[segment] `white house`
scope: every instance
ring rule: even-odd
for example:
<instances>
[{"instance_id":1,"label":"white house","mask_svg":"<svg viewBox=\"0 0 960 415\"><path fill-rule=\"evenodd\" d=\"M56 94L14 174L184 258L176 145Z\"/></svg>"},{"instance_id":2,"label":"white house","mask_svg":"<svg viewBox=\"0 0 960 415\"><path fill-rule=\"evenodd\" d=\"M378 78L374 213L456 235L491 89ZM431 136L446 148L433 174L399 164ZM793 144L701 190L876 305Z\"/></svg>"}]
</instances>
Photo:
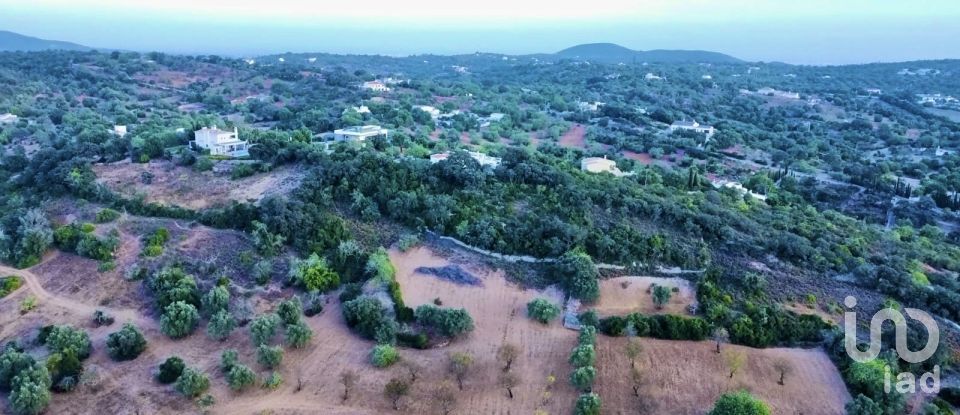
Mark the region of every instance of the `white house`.
<instances>
[{"instance_id":1,"label":"white house","mask_svg":"<svg viewBox=\"0 0 960 415\"><path fill-rule=\"evenodd\" d=\"M670 127L670 131L673 132L679 130L687 130L705 134L708 138L714 134L715 130L713 126L707 125L702 125L695 121L689 121L683 120L673 122Z\"/></svg>"},{"instance_id":2,"label":"white house","mask_svg":"<svg viewBox=\"0 0 960 415\"><path fill-rule=\"evenodd\" d=\"M430 118L435 119L439 118L441 113L440 110L432 106L424 105L413 106L415 108L428 113L432 117Z\"/></svg>"},{"instance_id":3,"label":"white house","mask_svg":"<svg viewBox=\"0 0 960 415\"><path fill-rule=\"evenodd\" d=\"M232 131L221 130L214 126L209 126L195 131L195 139L192 143L200 148L209 150L211 155L238 157L243 157L248 155L249 143L238 139L238 131L236 128Z\"/></svg>"},{"instance_id":4,"label":"white house","mask_svg":"<svg viewBox=\"0 0 960 415\"><path fill-rule=\"evenodd\" d=\"M882 94L882 90L878 88L866 88L865 91L868 95L880 95Z\"/></svg>"},{"instance_id":5,"label":"white house","mask_svg":"<svg viewBox=\"0 0 960 415\"><path fill-rule=\"evenodd\" d=\"M661 80L664 79L660 76L656 75L652 73L646 73L644 77L645 80Z\"/></svg>"},{"instance_id":6,"label":"white house","mask_svg":"<svg viewBox=\"0 0 960 415\"><path fill-rule=\"evenodd\" d=\"M18 116L11 113L7 113L3 114L0 114L0 124L9 124L16 123L18 120Z\"/></svg>"},{"instance_id":7,"label":"white house","mask_svg":"<svg viewBox=\"0 0 960 415\"><path fill-rule=\"evenodd\" d=\"M609 173L615 176L620 177L633 175L633 172L627 173L622 172L616 165L615 161L607 159L604 157L588 157L581 160L581 170L590 173Z\"/></svg>"},{"instance_id":8,"label":"white house","mask_svg":"<svg viewBox=\"0 0 960 415\"><path fill-rule=\"evenodd\" d=\"M502 160L501 158L494 157L481 153L471 151L467 153L482 166L488 166L492 168L497 168L500 164ZM450 154L449 152L444 152L430 155L430 162L434 164L449 158Z\"/></svg>"},{"instance_id":9,"label":"white house","mask_svg":"<svg viewBox=\"0 0 960 415\"><path fill-rule=\"evenodd\" d=\"M112 132L116 135L122 138L123 137L127 134L127 127L124 125L115 125L113 128Z\"/></svg>"},{"instance_id":10,"label":"white house","mask_svg":"<svg viewBox=\"0 0 960 415\"><path fill-rule=\"evenodd\" d=\"M370 90L376 92L388 92L392 89L382 82L378 80L373 80L375 81L370 81L364 82L361 86L362 89Z\"/></svg>"},{"instance_id":11,"label":"white house","mask_svg":"<svg viewBox=\"0 0 960 415\"><path fill-rule=\"evenodd\" d=\"M600 107L606 104L598 101L592 102L577 102L578 110L585 112L594 112L598 111Z\"/></svg>"},{"instance_id":12,"label":"white house","mask_svg":"<svg viewBox=\"0 0 960 415\"><path fill-rule=\"evenodd\" d=\"M360 105L362 106L352 107L344 109L343 114L345 114L352 110L360 114L369 114L370 112L369 108L364 105Z\"/></svg>"},{"instance_id":13,"label":"white house","mask_svg":"<svg viewBox=\"0 0 960 415\"><path fill-rule=\"evenodd\" d=\"M362 143L368 139L380 136L388 138L389 134L389 130L376 125L367 125L363 126L357 126L338 129L333 132L333 137L334 141L358 142Z\"/></svg>"},{"instance_id":14,"label":"white house","mask_svg":"<svg viewBox=\"0 0 960 415\"><path fill-rule=\"evenodd\" d=\"M486 117L479 117L480 127L486 127L490 126L494 122L498 122L502 121L506 114L500 113L492 113Z\"/></svg>"},{"instance_id":15,"label":"white house","mask_svg":"<svg viewBox=\"0 0 960 415\"><path fill-rule=\"evenodd\" d=\"M756 193L744 187L741 183L735 181L721 180L710 181L712 185L717 188L728 188L733 189L742 194L747 194L756 199L765 201L768 196Z\"/></svg>"},{"instance_id":16,"label":"white house","mask_svg":"<svg viewBox=\"0 0 960 415\"><path fill-rule=\"evenodd\" d=\"M778 90L773 88L768 87L764 87L757 90L757 94L777 97L791 99L799 99L800 97L799 93L795 92Z\"/></svg>"}]
</instances>

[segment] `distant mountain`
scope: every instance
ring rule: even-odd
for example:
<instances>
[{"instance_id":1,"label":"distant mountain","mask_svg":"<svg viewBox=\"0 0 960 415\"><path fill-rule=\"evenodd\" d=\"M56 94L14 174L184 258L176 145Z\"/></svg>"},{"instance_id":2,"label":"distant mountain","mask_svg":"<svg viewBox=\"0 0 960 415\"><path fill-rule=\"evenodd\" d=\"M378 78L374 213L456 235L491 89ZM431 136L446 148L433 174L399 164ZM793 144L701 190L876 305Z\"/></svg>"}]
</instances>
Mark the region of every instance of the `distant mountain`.
<instances>
[{"instance_id":1,"label":"distant mountain","mask_svg":"<svg viewBox=\"0 0 960 415\"><path fill-rule=\"evenodd\" d=\"M53 40L48 40L27 36L12 32L0 30L0 51L30 51L53 50L88 51L94 49L89 47L73 43Z\"/></svg>"},{"instance_id":2,"label":"distant mountain","mask_svg":"<svg viewBox=\"0 0 960 415\"><path fill-rule=\"evenodd\" d=\"M554 55L560 58L577 59L605 63L627 63L640 62L663 63L739 63L743 61L734 57L717 52L693 50L661 50L637 51L612 43L593 43L578 45L562 50Z\"/></svg>"}]
</instances>

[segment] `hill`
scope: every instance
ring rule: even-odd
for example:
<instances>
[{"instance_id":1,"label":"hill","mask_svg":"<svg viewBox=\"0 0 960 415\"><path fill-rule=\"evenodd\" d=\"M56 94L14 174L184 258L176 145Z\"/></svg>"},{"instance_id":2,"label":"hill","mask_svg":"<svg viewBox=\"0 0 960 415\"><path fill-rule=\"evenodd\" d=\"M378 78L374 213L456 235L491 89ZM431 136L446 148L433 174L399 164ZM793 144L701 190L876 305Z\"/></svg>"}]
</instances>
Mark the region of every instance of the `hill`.
<instances>
[{"instance_id":1,"label":"hill","mask_svg":"<svg viewBox=\"0 0 960 415\"><path fill-rule=\"evenodd\" d=\"M7 31L0 30L0 51L30 51L53 50L85 51L92 50L93 48L69 42L42 39Z\"/></svg>"},{"instance_id":2,"label":"hill","mask_svg":"<svg viewBox=\"0 0 960 415\"><path fill-rule=\"evenodd\" d=\"M661 63L741 63L740 59L724 54L716 52L695 50L657 50L641 51L633 50L613 43L594 43L574 46L557 52L555 56L562 58L589 60L604 63L654 62Z\"/></svg>"}]
</instances>

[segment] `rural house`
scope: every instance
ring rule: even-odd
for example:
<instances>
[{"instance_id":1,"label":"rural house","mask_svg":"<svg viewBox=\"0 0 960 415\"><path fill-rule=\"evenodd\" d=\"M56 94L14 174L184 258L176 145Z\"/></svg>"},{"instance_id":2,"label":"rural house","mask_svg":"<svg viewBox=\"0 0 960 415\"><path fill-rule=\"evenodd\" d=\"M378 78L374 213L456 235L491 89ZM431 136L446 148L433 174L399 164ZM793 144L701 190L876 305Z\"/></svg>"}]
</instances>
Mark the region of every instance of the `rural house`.
<instances>
[{"instance_id":1,"label":"rural house","mask_svg":"<svg viewBox=\"0 0 960 415\"><path fill-rule=\"evenodd\" d=\"M0 114L0 124L9 124L16 123L18 120L18 116L11 113L7 113L3 114Z\"/></svg>"},{"instance_id":2,"label":"rural house","mask_svg":"<svg viewBox=\"0 0 960 415\"><path fill-rule=\"evenodd\" d=\"M380 81L376 80L372 81L364 82L361 86L362 89L370 90L376 92L388 92L392 89Z\"/></svg>"},{"instance_id":3,"label":"rural house","mask_svg":"<svg viewBox=\"0 0 960 415\"><path fill-rule=\"evenodd\" d=\"M714 127L709 125L702 125L694 120L690 121L682 120L673 122L670 127L670 131L673 132L679 130L683 130L694 131L700 133L706 134L707 138L711 137L715 132Z\"/></svg>"},{"instance_id":4,"label":"rural house","mask_svg":"<svg viewBox=\"0 0 960 415\"><path fill-rule=\"evenodd\" d=\"M496 168L501 164L502 158L494 157L481 153L471 151L467 153L482 166L488 166L492 168ZM450 154L449 152L444 152L430 155L430 161L434 164L449 158Z\"/></svg>"},{"instance_id":5,"label":"rural house","mask_svg":"<svg viewBox=\"0 0 960 415\"><path fill-rule=\"evenodd\" d=\"M232 132L218 129L216 126L209 126L195 131L195 139L192 143L197 147L208 150L211 155L238 157L244 157L248 155L249 143L238 139L238 130L235 128Z\"/></svg>"},{"instance_id":6,"label":"rural house","mask_svg":"<svg viewBox=\"0 0 960 415\"><path fill-rule=\"evenodd\" d=\"M333 132L333 137L334 141L343 142L356 142L361 143L370 138L381 136L388 138L389 134L389 130L375 125L366 125L364 126L357 126L338 129Z\"/></svg>"}]
</instances>

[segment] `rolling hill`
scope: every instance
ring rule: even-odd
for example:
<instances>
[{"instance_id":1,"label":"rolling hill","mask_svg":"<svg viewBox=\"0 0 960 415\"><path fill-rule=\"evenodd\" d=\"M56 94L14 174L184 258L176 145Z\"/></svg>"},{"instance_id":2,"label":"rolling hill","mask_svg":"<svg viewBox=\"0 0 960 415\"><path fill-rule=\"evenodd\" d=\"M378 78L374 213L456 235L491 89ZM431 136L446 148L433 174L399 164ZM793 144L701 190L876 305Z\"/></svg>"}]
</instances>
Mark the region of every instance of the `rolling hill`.
<instances>
[{"instance_id":1,"label":"rolling hill","mask_svg":"<svg viewBox=\"0 0 960 415\"><path fill-rule=\"evenodd\" d=\"M654 62L659 63L739 63L744 61L728 55L716 52L696 50L658 50L640 51L634 50L612 43L594 43L574 46L560 51L554 55L560 58L577 59L606 63Z\"/></svg>"},{"instance_id":2,"label":"rolling hill","mask_svg":"<svg viewBox=\"0 0 960 415\"><path fill-rule=\"evenodd\" d=\"M69 42L42 39L7 31L0 30L0 51L26 51L59 50L84 51L92 50L93 48Z\"/></svg>"}]
</instances>

